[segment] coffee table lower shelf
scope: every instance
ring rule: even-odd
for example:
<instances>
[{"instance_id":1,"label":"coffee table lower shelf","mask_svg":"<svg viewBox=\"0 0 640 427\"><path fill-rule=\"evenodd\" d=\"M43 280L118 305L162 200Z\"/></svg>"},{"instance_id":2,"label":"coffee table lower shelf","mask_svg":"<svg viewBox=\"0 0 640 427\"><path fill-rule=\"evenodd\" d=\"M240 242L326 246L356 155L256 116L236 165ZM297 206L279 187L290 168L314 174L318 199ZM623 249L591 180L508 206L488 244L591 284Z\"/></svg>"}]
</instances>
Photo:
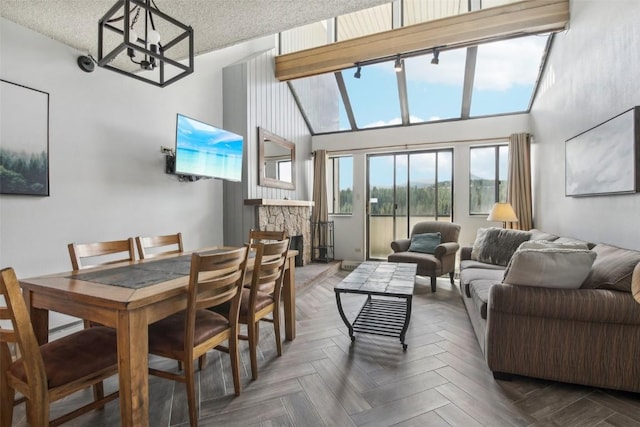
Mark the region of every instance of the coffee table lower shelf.
<instances>
[{"instance_id":1,"label":"coffee table lower shelf","mask_svg":"<svg viewBox=\"0 0 640 427\"><path fill-rule=\"evenodd\" d=\"M352 324L348 320L342 309L339 291L336 296L339 312L345 324L349 330L349 335L352 341L355 341L355 337L354 332L399 338L404 351L406 350L405 335L410 321L411 305L411 297L390 299L384 298L374 298L368 294L366 300Z\"/></svg>"}]
</instances>

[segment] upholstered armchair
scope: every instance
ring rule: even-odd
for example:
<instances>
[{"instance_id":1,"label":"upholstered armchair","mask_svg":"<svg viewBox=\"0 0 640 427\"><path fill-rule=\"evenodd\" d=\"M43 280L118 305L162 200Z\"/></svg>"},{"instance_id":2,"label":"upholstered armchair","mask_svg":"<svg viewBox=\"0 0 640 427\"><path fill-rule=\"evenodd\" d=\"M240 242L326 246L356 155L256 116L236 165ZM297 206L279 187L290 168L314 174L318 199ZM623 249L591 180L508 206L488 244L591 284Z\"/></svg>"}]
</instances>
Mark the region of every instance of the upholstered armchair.
<instances>
[{"instance_id":1,"label":"upholstered armchair","mask_svg":"<svg viewBox=\"0 0 640 427\"><path fill-rule=\"evenodd\" d=\"M394 253L388 256L388 262L417 263L417 275L431 277L431 291L436 292L436 277L449 273L452 285L454 279L455 259L456 253L459 248L458 239L461 225L449 222L425 221L414 224L411 234L411 238L395 240L391 244ZM432 245L420 245L420 239L417 235L424 235ZM430 233L440 233L440 242L438 243L436 234Z\"/></svg>"}]
</instances>

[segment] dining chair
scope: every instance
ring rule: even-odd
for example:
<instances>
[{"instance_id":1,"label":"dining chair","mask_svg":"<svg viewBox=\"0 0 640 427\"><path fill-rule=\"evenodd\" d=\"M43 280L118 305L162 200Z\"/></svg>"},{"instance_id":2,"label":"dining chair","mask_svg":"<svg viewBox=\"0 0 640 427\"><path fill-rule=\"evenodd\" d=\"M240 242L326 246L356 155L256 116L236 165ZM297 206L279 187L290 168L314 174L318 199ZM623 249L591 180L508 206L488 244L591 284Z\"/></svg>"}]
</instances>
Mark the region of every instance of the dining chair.
<instances>
[{"instance_id":1,"label":"dining chair","mask_svg":"<svg viewBox=\"0 0 640 427\"><path fill-rule=\"evenodd\" d=\"M198 409L196 403L194 361L211 349L215 349L228 352L230 356L235 396L241 393L239 366L238 337L238 317L242 285L244 280L248 255L247 247L210 255L192 253L187 303L187 309L154 323L149 326L149 353L181 362L184 368L181 374L150 368L148 373L186 384L189 414L191 426L196 426ZM225 303L229 304L230 309L226 317L208 309ZM228 341L228 347L221 346L224 341Z\"/></svg>"},{"instance_id":2,"label":"dining chair","mask_svg":"<svg viewBox=\"0 0 640 427\"><path fill-rule=\"evenodd\" d=\"M275 231L266 231L260 230L250 229L249 236L249 244L251 245L260 242L277 241L281 241L288 237L287 232L283 230Z\"/></svg>"},{"instance_id":3,"label":"dining chair","mask_svg":"<svg viewBox=\"0 0 640 427\"><path fill-rule=\"evenodd\" d=\"M96 266L110 264L125 261L135 261L135 249L132 237L125 240L110 241L91 243L73 243L67 244L73 270L79 270ZM84 319L84 326L87 328L94 325L94 323ZM102 257L102 262L95 263L98 257ZM91 259L90 264L82 261L86 259Z\"/></svg>"},{"instance_id":4,"label":"dining chair","mask_svg":"<svg viewBox=\"0 0 640 427\"><path fill-rule=\"evenodd\" d=\"M250 229L249 236L249 243L251 251L255 251L255 244L260 242L264 243L268 243L276 241L281 241L288 237L288 233L286 231L282 230L265 231L261 230ZM245 288L251 288L251 275L248 275L245 281ZM267 283L264 289L258 289L270 292L270 290Z\"/></svg>"},{"instance_id":5,"label":"dining chair","mask_svg":"<svg viewBox=\"0 0 640 427\"><path fill-rule=\"evenodd\" d=\"M80 331L40 346L37 341L25 302L14 270L9 267L0 271L0 294L4 299L4 306L0 305L0 319L8 320L12 329L0 328L0 408L1 406L0 427L11 427L14 405L27 401L27 422L34 426L58 425L87 412L101 407L118 397L118 390L108 395L94 396L94 400L78 409L50 421L49 416L50 403L88 387L98 384L102 385L102 381L118 373L117 339L115 330L104 327L94 327ZM13 362L9 343L18 347L21 357ZM15 399L16 392L22 393L23 398Z\"/></svg>"},{"instance_id":6,"label":"dining chair","mask_svg":"<svg viewBox=\"0 0 640 427\"><path fill-rule=\"evenodd\" d=\"M176 254L184 251L181 232L176 234L159 236L146 237L138 236L135 239L140 259L147 259L163 255ZM154 249L164 247L173 245L173 249L165 250L163 251L147 252L147 249Z\"/></svg>"},{"instance_id":7,"label":"dining chair","mask_svg":"<svg viewBox=\"0 0 640 427\"><path fill-rule=\"evenodd\" d=\"M131 261L135 260L135 251L133 238L129 238L125 240L110 241L93 243L85 243L81 244L75 243L69 243L68 248L73 269L78 270L98 265L102 265L125 261ZM103 262L95 263L96 257L108 257L103 259ZM93 261L91 265L85 263L84 258L91 258ZM126 252L126 256L122 255Z\"/></svg>"},{"instance_id":8,"label":"dining chair","mask_svg":"<svg viewBox=\"0 0 640 427\"><path fill-rule=\"evenodd\" d=\"M254 243L255 253L255 260L251 277L251 283L250 288L243 288L239 314L239 323L247 325L247 335L239 335L239 338L249 342L252 377L255 381L258 377L257 352L259 337L259 321L273 322L278 357L282 355L282 349L280 329L280 300L289 243L289 238L284 240L270 243ZM271 318L266 317L271 314Z\"/></svg>"}]
</instances>

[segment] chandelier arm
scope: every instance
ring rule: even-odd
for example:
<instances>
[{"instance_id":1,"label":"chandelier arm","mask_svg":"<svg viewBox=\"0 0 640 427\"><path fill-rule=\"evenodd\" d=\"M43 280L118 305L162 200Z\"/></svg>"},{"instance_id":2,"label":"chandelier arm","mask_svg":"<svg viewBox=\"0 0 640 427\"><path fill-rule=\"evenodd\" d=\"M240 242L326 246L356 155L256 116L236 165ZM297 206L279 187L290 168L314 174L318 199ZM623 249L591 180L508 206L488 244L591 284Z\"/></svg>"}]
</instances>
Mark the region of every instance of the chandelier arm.
<instances>
[{"instance_id":1,"label":"chandelier arm","mask_svg":"<svg viewBox=\"0 0 640 427\"><path fill-rule=\"evenodd\" d=\"M112 23L121 21L124 19L124 15L105 21L108 23ZM132 8L131 7L130 13L132 13L140 6L136 5Z\"/></svg>"}]
</instances>

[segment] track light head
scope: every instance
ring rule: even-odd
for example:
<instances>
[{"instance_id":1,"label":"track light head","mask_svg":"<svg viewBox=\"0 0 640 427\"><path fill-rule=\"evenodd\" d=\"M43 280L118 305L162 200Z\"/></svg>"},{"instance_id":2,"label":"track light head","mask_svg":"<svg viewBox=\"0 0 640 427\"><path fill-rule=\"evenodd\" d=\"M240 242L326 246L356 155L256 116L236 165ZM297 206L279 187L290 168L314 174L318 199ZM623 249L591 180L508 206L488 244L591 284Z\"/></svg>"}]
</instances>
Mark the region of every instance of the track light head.
<instances>
[{"instance_id":1,"label":"track light head","mask_svg":"<svg viewBox=\"0 0 640 427\"><path fill-rule=\"evenodd\" d=\"M354 74L354 78L359 79L360 79L361 75L361 66L359 66L358 65L357 70Z\"/></svg>"},{"instance_id":2,"label":"track light head","mask_svg":"<svg viewBox=\"0 0 640 427\"><path fill-rule=\"evenodd\" d=\"M394 70L397 72L401 72L403 68L403 62L399 55L398 56L395 61Z\"/></svg>"},{"instance_id":3,"label":"track light head","mask_svg":"<svg viewBox=\"0 0 640 427\"><path fill-rule=\"evenodd\" d=\"M433 53L433 57L430 63L435 65L439 64L439 51L436 49L434 49Z\"/></svg>"}]
</instances>

